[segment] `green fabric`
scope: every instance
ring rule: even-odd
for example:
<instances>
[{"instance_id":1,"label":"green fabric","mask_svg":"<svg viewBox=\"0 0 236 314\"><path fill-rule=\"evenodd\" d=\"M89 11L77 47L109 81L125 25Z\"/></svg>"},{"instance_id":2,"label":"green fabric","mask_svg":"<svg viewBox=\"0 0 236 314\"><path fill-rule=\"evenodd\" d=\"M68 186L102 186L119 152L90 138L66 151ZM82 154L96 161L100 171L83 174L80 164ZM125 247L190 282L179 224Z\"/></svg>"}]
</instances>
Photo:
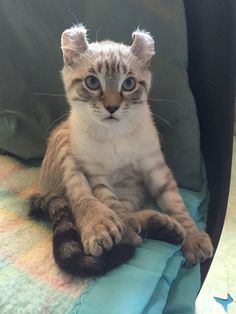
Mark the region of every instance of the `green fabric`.
<instances>
[{"instance_id":1,"label":"green fabric","mask_svg":"<svg viewBox=\"0 0 236 314\"><path fill-rule=\"evenodd\" d=\"M26 159L43 157L45 151L48 129L51 129L52 123L68 111L68 106L63 96L52 96L39 94L44 93L64 95L59 73L62 66L62 57L60 49L60 36L62 31L78 21L88 26L90 41L109 38L131 44L131 34L138 26L150 30L156 41L156 55L153 60L152 67L154 74L153 86L150 98L153 112L160 117L154 117L161 134L163 147L168 163L174 172L179 185L188 188L198 190L200 186L200 168L199 135L198 124L193 97L188 86L187 65L187 43L184 7L182 0L149 0L145 1L139 0L115 1L105 0L97 1L67 0L33 1L29 0L17 1L2 0L0 4L0 35L1 39L0 78L0 148Z\"/></svg>"}]
</instances>

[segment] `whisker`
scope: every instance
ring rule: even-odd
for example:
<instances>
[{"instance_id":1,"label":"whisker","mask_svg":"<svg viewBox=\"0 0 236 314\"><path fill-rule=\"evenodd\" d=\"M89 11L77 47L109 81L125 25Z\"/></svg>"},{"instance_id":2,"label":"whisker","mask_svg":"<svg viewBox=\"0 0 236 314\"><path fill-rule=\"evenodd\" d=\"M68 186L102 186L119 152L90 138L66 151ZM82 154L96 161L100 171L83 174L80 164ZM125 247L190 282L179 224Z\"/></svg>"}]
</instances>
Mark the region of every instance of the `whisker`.
<instances>
[{"instance_id":1,"label":"whisker","mask_svg":"<svg viewBox=\"0 0 236 314\"><path fill-rule=\"evenodd\" d=\"M153 101L168 102L175 103L179 103L179 101L169 99L165 98L149 98L147 99Z\"/></svg>"},{"instance_id":2,"label":"whisker","mask_svg":"<svg viewBox=\"0 0 236 314\"><path fill-rule=\"evenodd\" d=\"M126 61L128 61L127 65L129 66L135 58L135 54L134 56L131 52L128 56L128 60Z\"/></svg>"},{"instance_id":3,"label":"whisker","mask_svg":"<svg viewBox=\"0 0 236 314\"><path fill-rule=\"evenodd\" d=\"M77 18L73 12L69 9L67 9L68 13L69 13L73 16L77 23L78 25L79 23L79 22Z\"/></svg>"},{"instance_id":4,"label":"whisker","mask_svg":"<svg viewBox=\"0 0 236 314\"><path fill-rule=\"evenodd\" d=\"M165 140L163 136L160 132L158 132L159 138L160 136L161 143L163 143L162 147L163 145L165 150L166 148L166 144Z\"/></svg>"},{"instance_id":5,"label":"whisker","mask_svg":"<svg viewBox=\"0 0 236 314\"><path fill-rule=\"evenodd\" d=\"M7 113L8 114L19 114L19 112L14 110L4 109L0 111L0 115L3 115Z\"/></svg>"},{"instance_id":6,"label":"whisker","mask_svg":"<svg viewBox=\"0 0 236 314\"><path fill-rule=\"evenodd\" d=\"M96 31L95 38L96 36L96 41L97 43L98 36L97 36L99 31L101 30L101 25Z\"/></svg>"},{"instance_id":7,"label":"whisker","mask_svg":"<svg viewBox=\"0 0 236 314\"><path fill-rule=\"evenodd\" d=\"M87 53L82 53L84 52L79 51L80 55L84 57L86 59L93 65L95 65L95 63L93 59L92 60L91 56L87 55ZM76 51L78 51L77 49Z\"/></svg>"},{"instance_id":8,"label":"whisker","mask_svg":"<svg viewBox=\"0 0 236 314\"><path fill-rule=\"evenodd\" d=\"M133 55L131 51L128 53L127 60L127 65L130 65L130 61L133 57Z\"/></svg>"},{"instance_id":9,"label":"whisker","mask_svg":"<svg viewBox=\"0 0 236 314\"><path fill-rule=\"evenodd\" d=\"M86 52L82 51L79 49L71 48L73 47L65 45L60 47L62 48L60 49L68 49L74 51L74 52L79 54L84 57L90 62L94 65L94 62L92 58L88 55L87 54Z\"/></svg>"},{"instance_id":10,"label":"whisker","mask_svg":"<svg viewBox=\"0 0 236 314\"><path fill-rule=\"evenodd\" d=\"M64 118L65 117L69 115L69 112L65 114L55 120L50 124L45 132L45 135L47 131L48 132L56 123L57 122Z\"/></svg>"},{"instance_id":11,"label":"whisker","mask_svg":"<svg viewBox=\"0 0 236 314\"><path fill-rule=\"evenodd\" d=\"M63 46L60 48L68 49L74 51L74 52L79 54L85 58L94 65L94 61L93 60L86 52L82 51L79 49L73 49L69 46Z\"/></svg>"},{"instance_id":12,"label":"whisker","mask_svg":"<svg viewBox=\"0 0 236 314\"><path fill-rule=\"evenodd\" d=\"M77 49L76 51L79 51L79 53L94 65L94 60L90 57L92 56L87 55L87 53L85 53Z\"/></svg>"},{"instance_id":13,"label":"whisker","mask_svg":"<svg viewBox=\"0 0 236 314\"><path fill-rule=\"evenodd\" d=\"M33 94L43 96L61 97L67 97L63 94L57 94L49 93L37 92Z\"/></svg>"},{"instance_id":14,"label":"whisker","mask_svg":"<svg viewBox=\"0 0 236 314\"><path fill-rule=\"evenodd\" d=\"M165 119L159 116L158 115L153 113L152 111L151 114L159 119L167 124L168 126L173 127L173 125L171 124Z\"/></svg>"}]
</instances>

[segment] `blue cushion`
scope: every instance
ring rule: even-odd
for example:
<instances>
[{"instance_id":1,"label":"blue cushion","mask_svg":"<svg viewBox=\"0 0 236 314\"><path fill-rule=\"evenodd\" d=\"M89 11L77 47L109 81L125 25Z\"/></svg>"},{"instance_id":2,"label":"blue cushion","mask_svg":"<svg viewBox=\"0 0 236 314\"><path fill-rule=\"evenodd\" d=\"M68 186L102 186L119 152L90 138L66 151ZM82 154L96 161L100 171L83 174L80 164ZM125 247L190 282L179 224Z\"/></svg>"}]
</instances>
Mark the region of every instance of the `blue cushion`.
<instances>
[{"instance_id":1,"label":"blue cushion","mask_svg":"<svg viewBox=\"0 0 236 314\"><path fill-rule=\"evenodd\" d=\"M73 313L90 314L94 313L105 314L135 314L139 313L148 314L166 313L171 314L182 313L193 313L195 300L200 287L200 266L198 265L192 268L186 268L185 264L185 260L179 247L160 241L146 239L141 247L137 249L135 256L129 262L110 272L105 276L97 279L87 290L75 305ZM205 227L205 219L207 211L208 197L205 181L200 192L195 192L184 189L180 190L186 204L190 211L191 215L200 228Z\"/></svg>"}]
</instances>

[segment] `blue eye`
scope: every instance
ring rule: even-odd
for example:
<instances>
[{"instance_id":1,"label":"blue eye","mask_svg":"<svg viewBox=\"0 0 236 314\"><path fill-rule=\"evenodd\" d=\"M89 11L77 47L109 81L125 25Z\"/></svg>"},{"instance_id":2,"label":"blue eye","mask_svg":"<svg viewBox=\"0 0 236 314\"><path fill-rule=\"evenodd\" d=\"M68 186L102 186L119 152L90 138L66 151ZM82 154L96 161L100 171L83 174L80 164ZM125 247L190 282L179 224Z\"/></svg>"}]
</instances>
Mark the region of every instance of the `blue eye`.
<instances>
[{"instance_id":1,"label":"blue eye","mask_svg":"<svg viewBox=\"0 0 236 314\"><path fill-rule=\"evenodd\" d=\"M123 82L122 87L125 91L132 91L136 86L136 81L134 77L127 77L129 78L125 78L127 79Z\"/></svg>"},{"instance_id":2,"label":"blue eye","mask_svg":"<svg viewBox=\"0 0 236 314\"><path fill-rule=\"evenodd\" d=\"M94 75L90 75L86 77L85 82L87 87L92 90L96 90L100 88L100 83L99 79L95 76Z\"/></svg>"}]
</instances>

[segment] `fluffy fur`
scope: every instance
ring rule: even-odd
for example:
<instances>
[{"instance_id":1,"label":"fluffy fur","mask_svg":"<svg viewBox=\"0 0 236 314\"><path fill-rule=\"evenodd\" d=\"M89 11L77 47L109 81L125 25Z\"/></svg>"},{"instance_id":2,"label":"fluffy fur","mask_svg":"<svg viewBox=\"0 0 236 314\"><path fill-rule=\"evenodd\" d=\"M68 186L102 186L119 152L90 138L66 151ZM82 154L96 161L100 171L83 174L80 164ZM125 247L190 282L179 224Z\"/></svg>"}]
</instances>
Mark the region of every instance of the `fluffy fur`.
<instances>
[{"instance_id":1,"label":"fluffy fur","mask_svg":"<svg viewBox=\"0 0 236 314\"><path fill-rule=\"evenodd\" d=\"M80 25L65 31L62 35L62 47L64 62L62 76L67 97L71 110L68 119L54 130L49 140L48 147L41 169L41 192L32 202L32 210L34 214L48 212L53 224L54 235L53 239L55 259L61 268L72 273L82 275L96 275L101 274L123 262L132 256L134 247L141 244L142 240L140 234L141 230L150 236L178 244L183 243L182 249L189 262L193 264L211 257L213 249L209 236L204 231L199 231L191 218L179 193L176 182L164 159L160 146L158 134L153 122L147 99L151 84L151 74L148 67L154 52L154 41L148 32L138 30L133 33L133 44L128 46L110 41L97 42L89 44L86 37L86 29ZM148 192L164 212L160 213L153 210L143 208L144 199Z\"/></svg>"}]
</instances>

